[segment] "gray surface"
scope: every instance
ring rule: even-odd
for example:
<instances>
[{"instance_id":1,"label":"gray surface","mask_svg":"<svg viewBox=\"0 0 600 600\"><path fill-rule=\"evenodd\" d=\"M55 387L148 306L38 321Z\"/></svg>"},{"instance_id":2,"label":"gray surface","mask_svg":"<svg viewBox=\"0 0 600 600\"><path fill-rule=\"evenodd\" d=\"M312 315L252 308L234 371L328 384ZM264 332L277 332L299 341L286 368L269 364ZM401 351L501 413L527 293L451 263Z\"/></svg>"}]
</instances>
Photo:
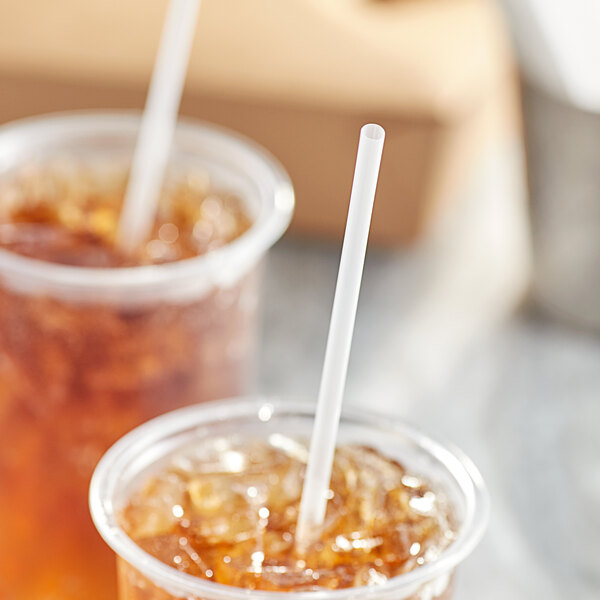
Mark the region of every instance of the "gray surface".
<instances>
[{"instance_id":1,"label":"gray surface","mask_svg":"<svg viewBox=\"0 0 600 600\"><path fill-rule=\"evenodd\" d=\"M456 600L600 599L600 350L600 339L564 328L527 311L506 319L460 357L441 387L407 385L411 369L395 369L394 349L399 347L398 308L417 283L412 260L401 253L368 253L346 395L348 403L363 404L403 416L430 433L455 443L468 453L481 470L489 487L493 504L489 530L482 543L461 568ZM284 241L271 252L267 277L260 388L266 392L314 397L317 391L336 274L339 247Z\"/></svg>"},{"instance_id":2,"label":"gray surface","mask_svg":"<svg viewBox=\"0 0 600 600\"><path fill-rule=\"evenodd\" d=\"M550 310L569 318L572 322L600 329L600 280L597 276L600 254L600 179L597 174L600 161L600 115L576 109L530 86L523 88L525 133L529 150L529 178L531 191L534 253L536 267L534 287L538 301Z\"/></svg>"}]
</instances>

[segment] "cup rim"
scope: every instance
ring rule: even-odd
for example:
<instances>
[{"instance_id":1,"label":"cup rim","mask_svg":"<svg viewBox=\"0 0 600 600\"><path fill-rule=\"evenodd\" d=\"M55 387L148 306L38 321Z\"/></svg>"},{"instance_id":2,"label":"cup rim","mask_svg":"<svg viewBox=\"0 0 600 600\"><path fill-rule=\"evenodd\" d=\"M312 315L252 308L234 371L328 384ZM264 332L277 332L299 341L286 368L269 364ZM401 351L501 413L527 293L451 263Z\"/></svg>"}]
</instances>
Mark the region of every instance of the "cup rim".
<instances>
[{"instance_id":1,"label":"cup rim","mask_svg":"<svg viewBox=\"0 0 600 600\"><path fill-rule=\"evenodd\" d=\"M112 499L116 483L110 476L111 470L125 467L128 462L151 444L176 433L207 422L225 420L233 416L239 417L257 415L266 404L273 413L306 416L314 416L314 403L257 395L252 397L213 401L179 409L153 419L131 431L113 445L99 461L91 480L89 500L92 519L101 536L114 552L155 583L167 589L185 589L186 593L212 600L246 600L251 596L253 600L289 600L291 592L296 600L340 600L358 596L394 597L399 592L405 593L450 572L472 552L484 534L489 517L489 496L481 475L473 463L461 450L450 444L443 445L411 426L397 419L351 407L344 408L341 418L354 420L362 424L402 435L439 461L456 480L466 499L465 518L459 534L452 544L443 551L435 562L425 564L376 586L363 586L333 590L286 592L251 590L208 581L176 570L141 549L118 525Z\"/></svg>"},{"instance_id":2,"label":"cup rim","mask_svg":"<svg viewBox=\"0 0 600 600\"><path fill-rule=\"evenodd\" d=\"M289 176L278 160L259 144L232 130L192 118L183 117L178 120L176 131L183 134L201 136L259 162L268 178L269 194L273 195L273 209L262 222L253 223L249 229L239 237L226 245L199 256L162 264L112 268L91 268L59 264L25 256L0 248L0 273L12 274L46 283L72 288L135 289L160 286L191 277L201 277L207 273L213 273L232 261L247 261L260 256L278 240L289 225L294 207L294 190ZM78 110L45 114L13 121L0 126L0 159L25 137L33 146L39 136L49 136L110 128L115 131L137 128L141 115L139 110Z\"/></svg>"}]
</instances>

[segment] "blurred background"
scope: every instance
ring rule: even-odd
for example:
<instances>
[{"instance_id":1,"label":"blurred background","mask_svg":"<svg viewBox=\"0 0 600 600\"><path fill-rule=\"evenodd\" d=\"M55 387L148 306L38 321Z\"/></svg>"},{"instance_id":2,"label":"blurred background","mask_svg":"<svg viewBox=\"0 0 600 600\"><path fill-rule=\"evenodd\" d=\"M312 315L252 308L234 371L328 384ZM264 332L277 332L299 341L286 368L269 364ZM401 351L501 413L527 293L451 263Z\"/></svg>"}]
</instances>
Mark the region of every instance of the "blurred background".
<instances>
[{"instance_id":1,"label":"blurred background","mask_svg":"<svg viewBox=\"0 0 600 600\"><path fill-rule=\"evenodd\" d=\"M347 402L397 414L462 447L481 469L493 495L492 523L483 544L466 563L459 574L457 600L600 598L600 399L600 72L600 4L587 0L203 0L181 113L237 129L267 147L287 167L297 192L297 209L291 229L269 258L258 388L267 392L315 397L317 391L360 125L370 120L384 125L387 135L347 387ZM166 0L1 0L0 5L0 122L61 109L142 107L166 7Z\"/></svg>"}]
</instances>

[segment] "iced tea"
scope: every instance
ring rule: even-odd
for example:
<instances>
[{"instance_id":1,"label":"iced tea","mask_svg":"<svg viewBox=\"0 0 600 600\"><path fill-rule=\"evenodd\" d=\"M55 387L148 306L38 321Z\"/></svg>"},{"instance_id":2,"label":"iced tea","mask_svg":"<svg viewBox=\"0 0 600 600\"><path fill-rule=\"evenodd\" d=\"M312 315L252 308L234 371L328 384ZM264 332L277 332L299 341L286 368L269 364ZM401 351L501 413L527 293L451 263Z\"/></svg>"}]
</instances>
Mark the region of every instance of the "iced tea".
<instances>
[{"instance_id":1,"label":"iced tea","mask_svg":"<svg viewBox=\"0 0 600 600\"><path fill-rule=\"evenodd\" d=\"M341 446L336 452L325 524L320 540L301 553L295 549L295 532L303 474L308 451L305 442L279 434L266 443L257 440L217 438L206 440L172 458L169 466L146 482L132 497L120 517L122 527L141 548L173 568L217 583L251 589L275 591L308 591L377 585L437 558L456 536L447 499L421 478L407 471L400 463L386 458L372 448L361 446ZM123 561L121 567L121 600L140 600L148 597L148 582ZM156 599L165 597L158 590Z\"/></svg>"},{"instance_id":2,"label":"iced tea","mask_svg":"<svg viewBox=\"0 0 600 600\"><path fill-rule=\"evenodd\" d=\"M0 599L5 600L113 600L117 592L113 558L97 535L87 510L87 492L93 468L104 451L120 436L142 422L172 408L245 391L252 367L258 294L256 261L224 282L231 261L222 257L209 274L201 261L241 238L253 227L245 198L214 182L208 169L186 167L169 176L151 239L133 256L122 255L113 245L126 179L122 161L81 160L71 154L68 160L48 160L20 164L0 179ZM106 116L109 131L118 138L124 122ZM133 146L135 120L124 123L131 132L127 141ZM94 135L106 146L101 120Z\"/></svg>"},{"instance_id":3,"label":"iced tea","mask_svg":"<svg viewBox=\"0 0 600 600\"><path fill-rule=\"evenodd\" d=\"M303 478L308 455L306 431L311 407L255 402L255 426L251 426L253 405L230 403L229 426L225 409L198 407L166 415L133 432L105 456L94 478L90 497L92 512L101 533L118 554L120 600L151 600L241 598L240 589L253 590L257 598L267 599L265 592L307 593L349 590L347 598L356 597L357 587L380 589L386 598L421 600L448 600L452 591L452 569L476 543L485 519L485 508L470 500L468 511L477 511L479 516L465 515L465 500L452 472L454 457L439 459L445 453L427 439L392 425L381 431L363 413L354 421L342 420L342 442L336 450L325 523L317 542L299 551L294 540ZM149 563L148 554L161 563ZM467 467L458 477L469 476ZM473 493L468 482L464 493ZM138 549L126 547L132 540ZM397 456L405 454L406 464Z\"/></svg>"}]
</instances>

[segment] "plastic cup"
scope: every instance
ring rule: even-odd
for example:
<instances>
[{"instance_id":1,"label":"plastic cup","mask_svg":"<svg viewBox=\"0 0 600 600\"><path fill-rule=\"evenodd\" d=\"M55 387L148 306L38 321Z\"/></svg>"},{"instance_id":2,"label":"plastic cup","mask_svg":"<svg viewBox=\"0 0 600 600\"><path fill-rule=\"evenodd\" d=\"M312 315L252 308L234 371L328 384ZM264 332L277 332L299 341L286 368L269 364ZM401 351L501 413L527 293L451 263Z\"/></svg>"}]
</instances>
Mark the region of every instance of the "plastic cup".
<instances>
[{"instance_id":1,"label":"plastic cup","mask_svg":"<svg viewBox=\"0 0 600 600\"><path fill-rule=\"evenodd\" d=\"M253 226L237 240L205 255L169 264L116 269L72 267L35 260L0 249L0 511L0 598L23 600L31 598L109 600L117 593L112 554L98 538L87 509L87 492L93 468L104 451L128 430L165 411L192 403L247 392L253 367L259 293L259 264L266 251L286 229L293 207L293 190L285 171L268 153L250 141L219 128L185 120L177 128L169 168L172 176L205 170L218 186L239 195L253 220ZM135 113L72 113L24 120L0 128L0 184L16 170L49 163L76 164L95 170L129 165L140 117Z\"/></svg>"},{"instance_id":2,"label":"plastic cup","mask_svg":"<svg viewBox=\"0 0 600 600\"><path fill-rule=\"evenodd\" d=\"M126 435L108 451L97 466L90 488L90 506L93 519L101 535L118 556L120 600L167 600L173 598L213 600L291 600L347 600L360 597L375 600L429 600L450 598L454 570L476 546L485 529L488 516L488 497L480 475L469 459L456 449L445 447L403 423L357 410L345 410L340 424L339 443L368 444L387 456L401 461L409 471L424 476L437 487L444 490L453 506L458 528L457 538L435 561L427 563L406 574L390 579L382 585L310 592L277 592L249 590L218 584L183 573L161 562L144 551L120 528L117 516L133 492L179 448L207 436L250 435L254 437L280 433L309 438L314 419L314 405L257 397L184 408L152 420Z\"/></svg>"}]
</instances>

